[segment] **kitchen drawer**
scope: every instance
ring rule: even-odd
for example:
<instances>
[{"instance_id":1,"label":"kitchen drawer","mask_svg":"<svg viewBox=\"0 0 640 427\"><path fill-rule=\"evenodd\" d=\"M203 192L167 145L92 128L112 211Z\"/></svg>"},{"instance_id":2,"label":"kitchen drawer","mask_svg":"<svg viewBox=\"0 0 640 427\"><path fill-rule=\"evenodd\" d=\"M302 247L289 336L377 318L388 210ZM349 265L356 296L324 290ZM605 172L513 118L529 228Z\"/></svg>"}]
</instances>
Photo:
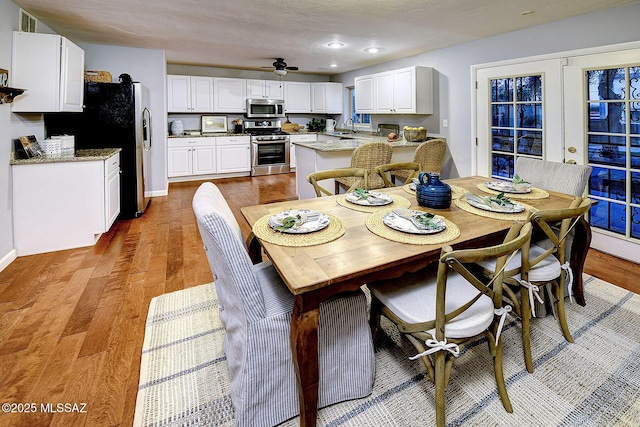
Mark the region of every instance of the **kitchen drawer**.
<instances>
[{"instance_id":1,"label":"kitchen drawer","mask_svg":"<svg viewBox=\"0 0 640 427\"><path fill-rule=\"evenodd\" d=\"M250 136L226 136L224 137L216 137L216 146L227 145L250 145Z\"/></svg>"},{"instance_id":2,"label":"kitchen drawer","mask_svg":"<svg viewBox=\"0 0 640 427\"><path fill-rule=\"evenodd\" d=\"M196 137L192 138L168 138L168 147L184 147L207 146L215 146L216 142L216 137Z\"/></svg>"},{"instance_id":3,"label":"kitchen drawer","mask_svg":"<svg viewBox=\"0 0 640 427\"><path fill-rule=\"evenodd\" d=\"M109 176L113 171L119 169L120 164L120 160L119 153L118 153L106 160L105 175L105 176Z\"/></svg>"}]
</instances>

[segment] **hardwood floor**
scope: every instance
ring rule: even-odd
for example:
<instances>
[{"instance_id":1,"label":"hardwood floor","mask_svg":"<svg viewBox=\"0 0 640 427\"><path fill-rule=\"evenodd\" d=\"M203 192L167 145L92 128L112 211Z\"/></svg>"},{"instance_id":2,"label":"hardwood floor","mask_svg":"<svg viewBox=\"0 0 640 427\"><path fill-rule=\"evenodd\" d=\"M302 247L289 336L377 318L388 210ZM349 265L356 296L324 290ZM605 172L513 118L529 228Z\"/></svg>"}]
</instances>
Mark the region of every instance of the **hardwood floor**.
<instances>
[{"instance_id":1,"label":"hardwood floor","mask_svg":"<svg viewBox=\"0 0 640 427\"><path fill-rule=\"evenodd\" d=\"M148 306L151 299L160 294L212 282L212 275L206 259L191 207L193 194L201 182L171 183L168 196L154 198L145 214L139 219L119 221L92 247L17 258L0 275L0 403L14 403L11 413L0 413L0 426L130 426L133 420L139 375L139 363ZM233 178L215 181L232 207L245 236L250 230L239 211L239 207L296 198L294 174L249 178ZM585 272L640 293L639 266L592 250L589 254ZM50 403L77 404L77 413L43 411L41 406Z\"/></svg>"}]
</instances>

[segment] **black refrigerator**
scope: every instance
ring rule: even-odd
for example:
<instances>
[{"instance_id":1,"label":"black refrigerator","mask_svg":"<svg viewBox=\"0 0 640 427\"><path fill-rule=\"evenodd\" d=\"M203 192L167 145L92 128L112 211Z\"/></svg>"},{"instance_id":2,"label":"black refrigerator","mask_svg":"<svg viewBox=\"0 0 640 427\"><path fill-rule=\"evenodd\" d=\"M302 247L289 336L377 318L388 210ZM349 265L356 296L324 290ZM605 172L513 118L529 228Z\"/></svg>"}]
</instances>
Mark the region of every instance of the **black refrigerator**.
<instances>
[{"instance_id":1,"label":"black refrigerator","mask_svg":"<svg viewBox=\"0 0 640 427\"><path fill-rule=\"evenodd\" d=\"M45 129L47 137L59 135L74 135L76 149L121 148L120 156L121 178L121 210L119 218L123 219L136 218L143 214L149 202L149 198L145 193L145 181L150 175L151 131L151 115L149 107L149 91L140 83L107 83L85 82L84 108L82 113L48 113L44 115Z\"/></svg>"}]
</instances>

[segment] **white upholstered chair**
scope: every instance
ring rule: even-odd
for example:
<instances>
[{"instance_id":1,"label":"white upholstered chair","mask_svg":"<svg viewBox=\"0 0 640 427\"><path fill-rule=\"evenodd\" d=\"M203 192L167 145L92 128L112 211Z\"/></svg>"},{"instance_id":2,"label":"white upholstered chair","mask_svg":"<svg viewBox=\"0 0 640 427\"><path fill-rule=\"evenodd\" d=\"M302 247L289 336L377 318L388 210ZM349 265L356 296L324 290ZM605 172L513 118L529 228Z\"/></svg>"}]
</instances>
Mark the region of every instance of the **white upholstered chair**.
<instances>
[{"instance_id":1,"label":"white upholstered chair","mask_svg":"<svg viewBox=\"0 0 640 427\"><path fill-rule=\"evenodd\" d=\"M581 197L585 193L592 168L587 165L582 165L554 162L524 157L517 157L515 165L515 173L536 187Z\"/></svg>"},{"instance_id":2,"label":"white upholstered chair","mask_svg":"<svg viewBox=\"0 0 640 427\"><path fill-rule=\"evenodd\" d=\"M220 318L225 330L224 349L229 370L231 394L236 426L273 426L299 414L299 406L289 338L294 297L283 282L270 261L252 265L240 228L223 196L213 183L204 183L198 188L193 199L193 209L213 274L219 305ZM360 291L321 303L318 336L319 378L319 407L368 395L372 390L375 366L373 347L367 319L367 304L363 292Z\"/></svg>"},{"instance_id":3,"label":"white upholstered chair","mask_svg":"<svg viewBox=\"0 0 640 427\"><path fill-rule=\"evenodd\" d=\"M500 335L508 309L503 307L502 292L503 267L508 257L527 244L530 238L531 224L516 223L510 229L502 244L479 249L454 250L449 246L443 246L439 261L420 271L406 274L396 279L383 280L368 284L372 297L370 321L374 338L382 314L398 326L399 331L407 337L419 353L410 359L421 358L426 367L430 380L436 384L436 419L438 427L445 427L445 399L444 394L454 358L459 355L459 345L467 343L481 334L487 338L490 353L493 357L495 378L500 398L505 409L512 413L512 408L507 392L503 373ZM496 259L493 281L486 280L467 268L478 260ZM473 369L480 369L476 364L471 364Z\"/></svg>"}]
</instances>

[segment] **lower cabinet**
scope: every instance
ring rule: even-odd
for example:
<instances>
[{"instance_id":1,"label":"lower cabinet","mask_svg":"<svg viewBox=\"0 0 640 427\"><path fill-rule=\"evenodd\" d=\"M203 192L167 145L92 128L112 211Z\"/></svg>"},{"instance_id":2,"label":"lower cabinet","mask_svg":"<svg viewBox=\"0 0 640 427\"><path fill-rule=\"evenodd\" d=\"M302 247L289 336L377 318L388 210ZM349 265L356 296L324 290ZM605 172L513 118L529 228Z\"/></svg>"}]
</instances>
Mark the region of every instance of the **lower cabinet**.
<instances>
[{"instance_id":1,"label":"lower cabinet","mask_svg":"<svg viewBox=\"0 0 640 427\"><path fill-rule=\"evenodd\" d=\"M94 245L102 234L109 230L120 211L120 174L119 153L105 160L67 161L31 164L12 165L14 225L14 242L18 256L22 256Z\"/></svg>"},{"instance_id":2,"label":"lower cabinet","mask_svg":"<svg viewBox=\"0 0 640 427\"><path fill-rule=\"evenodd\" d=\"M217 173L247 172L251 170L250 147L250 136L239 136L237 137L216 137L216 144L217 166Z\"/></svg>"},{"instance_id":3,"label":"lower cabinet","mask_svg":"<svg viewBox=\"0 0 640 427\"><path fill-rule=\"evenodd\" d=\"M295 143L304 142L314 142L318 140L317 134L300 134L296 135L289 135L290 145L290 169L294 170L296 166L295 147Z\"/></svg>"},{"instance_id":4,"label":"lower cabinet","mask_svg":"<svg viewBox=\"0 0 640 427\"><path fill-rule=\"evenodd\" d=\"M215 137L200 137L196 138L170 138L168 144L168 177L173 177L195 175L212 174L216 172L216 163L215 159L216 155Z\"/></svg>"},{"instance_id":5,"label":"lower cabinet","mask_svg":"<svg viewBox=\"0 0 640 427\"><path fill-rule=\"evenodd\" d=\"M250 136L238 136L202 137L186 138L168 138L168 178L186 178L193 176L233 173L249 173L251 169L250 156Z\"/></svg>"}]
</instances>

